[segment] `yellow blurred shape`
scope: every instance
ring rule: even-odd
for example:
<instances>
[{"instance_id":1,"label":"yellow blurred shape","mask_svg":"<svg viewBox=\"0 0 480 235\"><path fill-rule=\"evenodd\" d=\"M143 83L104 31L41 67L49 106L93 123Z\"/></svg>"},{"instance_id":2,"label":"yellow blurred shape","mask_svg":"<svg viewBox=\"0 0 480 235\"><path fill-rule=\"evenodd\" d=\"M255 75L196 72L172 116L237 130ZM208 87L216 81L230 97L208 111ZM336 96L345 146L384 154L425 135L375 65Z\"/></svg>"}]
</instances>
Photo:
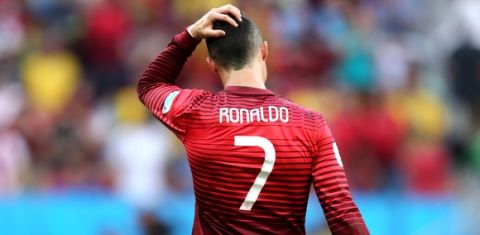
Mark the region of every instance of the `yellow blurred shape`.
<instances>
[{"instance_id":1,"label":"yellow blurred shape","mask_svg":"<svg viewBox=\"0 0 480 235\"><path fill-rule=\"evenodd\" d=\"M26 92L30 99L32 105L48 112L57 112L61 110L70 99L77 86L79 81L80 71L79 63L72 53L61 51L53 53L34 52L26 56L22 68L22 77Z\"/></svg>"},{"instance_id":2,"label":"yellow blurred shape","mask_svg":"<svg viewBox=\"0 0 480 235\"><path fill-rule=\"evenodd\" d=\"M413 134L419 137L423 137L437 139L443 135L445 130L445 123L444 108L440 100L426 91L418 89L412 92L397 94L390 96L387 103L390 111L396 119L408 125Z\"/></svg>"},{"instance_id":3,"label":"yellow blurred shape","mask_svg":"<svg viewBox=\"0 0 480 235\"><path fill-rule=\"evenodd\" d=\"M182 0L178 0L173 2L175 11L176 11L177 15L186 20L191 21L198 18L202 15L206 13L209 9L220 7L226 4L236 5L237 1L233 0L229 1L230 0L206 0L200 1Z\"/></svg>"},{"instance_id":4,"label":"yellow blurred shape","mask_svg":"<svg viewBox=\"0 0 480 235\"><path fill-rule=\"evenodd\" d=\"M117 119L120 123L134 123L136 124L144 122L147 118L147 113L144 107L140 102L137 97L136 89L133 87L129 87L121 90L115 95L114 100L115 111Z\"/></svg>"}]
</instances>

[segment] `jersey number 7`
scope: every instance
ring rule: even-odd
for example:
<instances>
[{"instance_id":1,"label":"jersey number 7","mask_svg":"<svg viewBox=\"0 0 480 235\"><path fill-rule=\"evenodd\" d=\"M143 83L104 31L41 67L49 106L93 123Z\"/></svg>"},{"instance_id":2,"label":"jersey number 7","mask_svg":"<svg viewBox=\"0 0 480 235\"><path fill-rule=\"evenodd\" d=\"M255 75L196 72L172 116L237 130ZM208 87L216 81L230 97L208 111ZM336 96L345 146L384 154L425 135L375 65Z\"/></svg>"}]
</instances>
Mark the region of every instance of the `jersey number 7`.
<instances>
[{"instance_id":1,"label":"jersey number 7","mask_svg":"<svg viewBox=\"0 0 480 235\"><path fill-rule=\"evenodd\" d=\"M273 144L267 139L262 137L256 136L234 136L234 146L255 146L259 147L263 149L265 153L265 160L263 164L260 172L257 176L245 199L240 208L242 210L250 211L252 208L265 184L266 184L267 179L272 171L275 163L276 157L276 153Z\"/></svg>"},{"instance_id":2,"label":"jersey number 7","mask_svg":"<svg viewBox=\"0 0 480 235\"><path fill-rule=\"evenodd\" d=\"M259 173L256 178L245 199L240 208L242 210L250 211L252 208L265 184L266 184L267 179L272 171L275 163L276 158L276 154L275 149L272 143L267 139L263 137L255 136L234 136L234 146L254 146L259 147L263 149L265 153L265 160ZM334 154L339 165L343 168L343 164L339 152L338 147L334 141L332 148L333 147Z\"/></svg>"}]
</instances>

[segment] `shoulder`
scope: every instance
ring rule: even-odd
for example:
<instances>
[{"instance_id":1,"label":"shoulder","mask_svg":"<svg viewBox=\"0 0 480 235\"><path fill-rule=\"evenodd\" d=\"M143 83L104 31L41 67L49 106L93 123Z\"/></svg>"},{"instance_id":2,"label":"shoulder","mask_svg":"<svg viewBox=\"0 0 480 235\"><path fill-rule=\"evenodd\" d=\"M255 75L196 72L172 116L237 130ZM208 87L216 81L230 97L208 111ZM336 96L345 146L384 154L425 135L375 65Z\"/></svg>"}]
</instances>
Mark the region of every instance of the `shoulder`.
<instances>
[{"instance_id":1,"label":"shoulder","mask_svg":"<svg viewBox=\"0 0 480 235\"><path fill-rule=\"evenodd\" d=\"M182 92L183 94L181 98L188 102L187 109L194 109L199 106L207 99L211 98L215 96L216 95L208 91L199 89L183 89Z\"/></svg>"}]
</instances>

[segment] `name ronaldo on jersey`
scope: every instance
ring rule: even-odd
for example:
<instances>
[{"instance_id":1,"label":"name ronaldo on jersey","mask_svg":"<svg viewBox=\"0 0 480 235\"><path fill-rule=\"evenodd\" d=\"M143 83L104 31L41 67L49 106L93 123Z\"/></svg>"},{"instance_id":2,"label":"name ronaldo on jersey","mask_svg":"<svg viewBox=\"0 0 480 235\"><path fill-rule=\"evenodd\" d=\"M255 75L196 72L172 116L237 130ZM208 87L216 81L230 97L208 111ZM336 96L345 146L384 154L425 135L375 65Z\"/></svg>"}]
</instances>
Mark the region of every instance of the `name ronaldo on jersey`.
<instances>
[{"instance_id":1,"label":"name ronaldo on jersey","mask_svg":"<svg viewBox=\"0 0 480 235\"><path fill-rule=\"evenodd\" d=\"M219 123L237 123L239 124L257 122L275 122L279 121L285 123L289 122L289 110L285 107L268 106L267 108L262 107L250 109L242 108L219 108Z\"/></svg>"}]
</instances>

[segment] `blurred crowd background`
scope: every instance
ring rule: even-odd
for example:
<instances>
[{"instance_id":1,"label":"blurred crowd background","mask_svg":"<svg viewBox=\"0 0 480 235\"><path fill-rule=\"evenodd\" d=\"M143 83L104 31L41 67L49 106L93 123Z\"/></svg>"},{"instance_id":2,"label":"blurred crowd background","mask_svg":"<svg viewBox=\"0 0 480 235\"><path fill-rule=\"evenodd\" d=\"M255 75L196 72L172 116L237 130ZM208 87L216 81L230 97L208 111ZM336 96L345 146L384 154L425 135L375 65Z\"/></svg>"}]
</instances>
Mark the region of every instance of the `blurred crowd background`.
<instances>
[{"instance_id":1,"label":"blurred crowd background","mask_svg":"<svg viewBox=\"0 0 480 235\"><path fill-rule=\"evenodd\" d=\"M355 198L373 234L478 234L480 219L480 0L216 0L0 0L0 234L189 234L192 226L194 201L189 170L181 144L172 134L148 114L137 99L135 85L144 69L172 38L208 10L228 2L238 6L259 24L270 47L268 87L278 93L325 115L335 135ZM183 87L221 91L221 82L205 64L206 50L202 43L186 65L178 83ZM312 196L307 217L308 234L329 234L317 200Z\"/></svg>"}]
</instances>

